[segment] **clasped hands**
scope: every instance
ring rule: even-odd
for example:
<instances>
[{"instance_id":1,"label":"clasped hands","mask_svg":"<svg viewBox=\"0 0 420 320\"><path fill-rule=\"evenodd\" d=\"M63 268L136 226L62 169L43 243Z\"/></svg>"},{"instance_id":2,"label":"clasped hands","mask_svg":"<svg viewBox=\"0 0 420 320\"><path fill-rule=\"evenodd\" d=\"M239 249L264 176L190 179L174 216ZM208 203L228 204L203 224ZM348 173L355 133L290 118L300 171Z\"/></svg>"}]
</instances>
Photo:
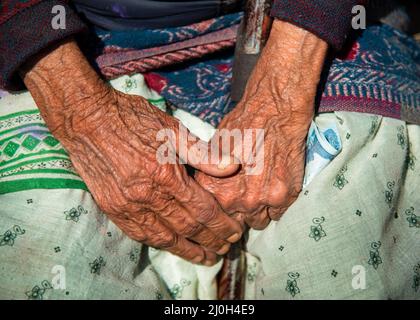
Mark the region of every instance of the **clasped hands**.
<instances>
[{"instance_id":1,"label":"clasped hands","mask_svg":"<svg viewBox=\"0 0 420 320\"><path fill-rule=\"evenodd\" d=\"M184 157L176 142L172 148L177 157L196 169L195 178L189 175L182 163L160 163L156 157L161 143L156 138L161 130L170 130L175 133L175 141L179 139L179 122L150 104L143 98L120 93L105 84L90 66L73 40L68 40L27 66L23 78L50 130L68 152L75 168L86 184L99 207L129 237L153 247L164 249L193 262L208 265L216 263L218 256L227 253L231 244L240 239L246 224L253 228L262 229L273 219L277 220L299 194L303 178L305 138L313 115L313 103L327 44L308 32L287 23L276 21L266 47L249 81L242 101L223 120L219 128L244 130L251 129L262 129L264 133L264 154L261 173L249 176L242 164L236 164L233 154L224 154L222 164L207 164L196 160L190 144L192 157ZM217 135L212 139L221 139Z\"/></svg>"}]
</instances>

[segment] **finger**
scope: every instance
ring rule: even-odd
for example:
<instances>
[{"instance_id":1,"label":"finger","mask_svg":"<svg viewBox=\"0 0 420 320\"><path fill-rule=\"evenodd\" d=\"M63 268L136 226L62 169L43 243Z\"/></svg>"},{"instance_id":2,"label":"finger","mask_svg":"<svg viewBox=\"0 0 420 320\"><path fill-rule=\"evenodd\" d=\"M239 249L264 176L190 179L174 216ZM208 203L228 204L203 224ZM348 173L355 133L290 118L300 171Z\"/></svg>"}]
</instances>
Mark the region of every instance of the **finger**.
<instances>
[{"instance_id":1,"label":"finger","mask_svg":"<svg viewBox=\"0 0 420 320\"><path fill-rule=\"evenodd\" d=\"M217 257L216 255L193 243L181 236L176 235L176 242L172 245L168 247L164 247L162 248L178 256L194 263L208 265L208 266L213 265L217 262ZM202 255L197 256L192 253L191 250L195 250L197 247L202 251Z\"/></svg>"},{"instance_id":2,"label":"finger","mask_svg":"<svg viewBox=\"0 0 420 320\"><path fill-rule=\"evenodd\" d=\"M231 215L238 211L242 209L242 195L244 192L242 186L244 185L242 180L240 174L230 177L222 179L209 176L200 172L196 172L194 178L199 185L213 196L222 208L227 214Z\"/></svg>"},{"instance_id":3,"label":"finger","mask_svg":"<svg viewBox=\"0 0 420 320\"><path fill-rule=\"evenodd\" d=\"M194 219L206 227L219 238L232 243L239 240L243 232L241 225L234 219L228 216L221 208L214 198L206 191L194 180L190 178L188 184L188 189L189 195L186 199L185 194L176 194L175 196L182 205L191 215Z\"/></svg>"},{"instance_id":4,"label":"finger","mask_svg":"<svg viewBox=\"0 0 420 320\"><path fill-rule=\"evenodd\" d=\"M224 254L228 251L230 246L229 243L219 238L203 225L194 219L192 217L188 211L175 201L166 201L164 206L159 207L155 207L154 211L158 213L160 219L161 219L177 233L188 239L192 240L201 245L206 249L215 252L220 255Z\"/></svg>"},{"instance_id":5,"label":"finger","mask_svg":"<svg viewBox=\"0 0 420 320\"><path fill-rule=\"evenodd\" d=\"M196 137L186 128L181 123L176 130L176 140L174 143L176 152L183 161L193 167L209 175L216 177L224 177L232 175L239 170L239 161L228 153L222 154L217 144L208 143Z\"/></svg>"},{"instance_id":6,"label":"finger","mask_svg":"<svg viewBox=\"0 0 420 320\"><path fill-rule=\"evenodd\" d=\"M282 215L286 210L288 208L280 207L281 208L268 207L268 215L271 220L275 220L275 221L279 220Z\"/></svg>"},{"instance_id":7,"label":"finger","mask_svg":"<svg viewBox=\"0 0 420 320\"><path fill-rule=\"evenodd\" d=\"M227 253L229 251L230 247L230 243L226 241L220 239L206 228L200 232L192 236L191 236L187 238L190 239L198 243L208 250L209 251L216 253L218 255L223 255Z\"/></svg>"},{"instance_id":8,"label":"finger","mask_svg":"<svg viewBox=\"0 0 420 320\"><path fill-rule=\"evenodd\" d=\"M219 259L220 261L220 256L218 256L214 253L209 251L206 251L206 259L201 263L207 266L211 266L215 264Z\"/></svg>"},{"instance_id":9,"label":"finger","mask_svg":"<svg viewBox=\"0 0 420 320\"><path fill-rule=\"evenodd\" d=\"M268 215L267 208L268 207L264 207L262 210L256 213L246 215L245 220L246 223L252 228L258 230L262 230L266 228L270 222L270 219Z\"/></svg>"},{"instance_id":10,"label":"finger","mask_svg":"<svg viewBox=\"0 0 420 320\"><path fill-rule=\"evenodd\" d=\"M143 213L134 213L130 214L126 213L124 219L119 219L119 225L123 225L124 227L123 231L127 233L128 236L134 239L153 247L166 250L187 260L196 263L203 263L208 261L206 250L199 245L188 240L172 231L152 212L147 212ZM136 237L137 233L136 229L141 229L144 235L141 240Z\"/></svg>"}]
</instances>

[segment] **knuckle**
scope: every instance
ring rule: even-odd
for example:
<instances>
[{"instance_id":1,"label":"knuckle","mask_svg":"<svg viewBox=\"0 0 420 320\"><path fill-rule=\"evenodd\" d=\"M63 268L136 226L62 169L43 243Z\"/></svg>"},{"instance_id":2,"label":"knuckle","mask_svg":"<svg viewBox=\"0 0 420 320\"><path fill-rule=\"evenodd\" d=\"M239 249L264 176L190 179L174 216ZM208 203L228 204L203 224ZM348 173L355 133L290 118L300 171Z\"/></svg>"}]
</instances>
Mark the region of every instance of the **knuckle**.
<instances>
[{"instance_id":1,"label":"knuckle","mask_svg":"<svg viewBox=\"0 0 420 320\"><path fill-rule=\"evenodd\" d=\"M248 194L247 194L243 201L243 205L244 209L248 212L252 212L255 211L261 206L262 202L260 199L259 195L255 193L250 193Z\"/></svg>"},{"instance_id":2,"label":"knuckle","mask_svg":"<svg viewBox=\"0 0 420 320\"><path fill-rule=\"evenodd\" d=\"M162 166L161 167L161 168L155 172L155 174L154 178L163 186L170 187L174 185L174 181L178 180L177 175L175 171L177 167L171 164L167 164Z\"/></svg>"},{"instance_id":3,"label":"knuckle","mask_svg":"<svg viewBox=\"0 0 420 320\"><path fill-rule=\"evenodd\" d=\"M184 225L181 229L181 234L187 238L193 238L199 234L203 232L204 227L202 224L198 223L191 223Z\"/></svg>"},{"instance_id":4,"label":"knuckle","mask_svg":"<svg viewBox=\"0 0 420 320\"><path fill-rule=\"evenodd\" d=\"M275 207L279 207L283 205L287 199L290 191L288 187L283 183L282 183L272 188L268 194L270 194L269 198L267 200L269 201L266 201L268 205Z\"/></svg>"},{"instance_id":5,"label":"knuckle","mask_svg":"<svg viewBox=\"0 0 420 320\"><path fill-rule=\"evenodd\" d=\"M131 202L138 202L146 204L150 202L153 197L153 193L155 189L153 183L142 181L137 180L127 184L122 188L125 199Z\"/></svg>"},{"instance_id":6,"label":"knuckle","mask_svg":"<svg viewBox=\"0 0 420 320\"><path fill-rule=\"evenodd\" d=\"M176 235L168 233L161 233L159 236L159 233L155 239L154 244L160 248L162 248L166 249L175 247L177 243L177 239Z\"/></svg>"},{"instance_id":7,"label":"knuckle","mask_svg":"<svg viewBox=\"0 0 420 320\"><path fill-rule=\"evenodd\" d=\"M218 209L216 205L214 204L213 203L210 207L201 209L199 212L198 216L198 220L200 223L207 224L216 218L218 213Z\"/></svg>"}]
</instances>

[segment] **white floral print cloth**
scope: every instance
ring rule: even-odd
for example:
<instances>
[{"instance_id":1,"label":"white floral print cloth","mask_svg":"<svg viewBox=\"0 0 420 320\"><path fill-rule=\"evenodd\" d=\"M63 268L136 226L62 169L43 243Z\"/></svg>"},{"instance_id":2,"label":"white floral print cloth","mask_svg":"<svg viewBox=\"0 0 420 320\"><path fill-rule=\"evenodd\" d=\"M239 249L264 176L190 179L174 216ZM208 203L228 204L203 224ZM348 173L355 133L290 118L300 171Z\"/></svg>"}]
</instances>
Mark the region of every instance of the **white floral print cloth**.
<instances>
[{"instance_id":1,"label":"white floral print cloth","mask_svg":"<svg viewBox=\"0 0 420 320\"><path fill-rule=\"evenodd\" d=\"M302 191L295 203L291 206L278 222L272 222L264 231L250 231L246 248L248 261L246 289L246 297L256 299L420 299L420 126L408 124L399 120L374 115L345 112L336 112L317 116L315 122L321 127L325 122L336 123L342 142L342 151Z\"/></svg>"},{"instance_id":2,"label":"white floral print cloth","mask_svg":"<svg viewBox=\"0 0 420 320\"><path fill-rule=\"evenodd\" d=\"M418 160L420 156L420 127L398 120L371 115L345 112L318 115L314 121L321 129L334 122L341 138L342 150L304 189L297 200L278 222L272 222L264 231L250 231L245 250L247 263L245 299L331 299L346 298L353 299L372 298L391 299L420 297L420 175ZM82 180L77 176L66 153L56 139L49 132L28 92L17 95L9 95L0 99L0 259L0 299L28 299L215 299L217 290L215 278L221 264L211 267L196 266L166 252L149 248L129 239L98 209ZM125 93L142 95L164 110L164 102L160 96L146 88L142 75L120 77L110 83ZM192 131L204 140L209 140L215 129L185 111L177 110L173 113Z\"/></svg>"}]
</instances>

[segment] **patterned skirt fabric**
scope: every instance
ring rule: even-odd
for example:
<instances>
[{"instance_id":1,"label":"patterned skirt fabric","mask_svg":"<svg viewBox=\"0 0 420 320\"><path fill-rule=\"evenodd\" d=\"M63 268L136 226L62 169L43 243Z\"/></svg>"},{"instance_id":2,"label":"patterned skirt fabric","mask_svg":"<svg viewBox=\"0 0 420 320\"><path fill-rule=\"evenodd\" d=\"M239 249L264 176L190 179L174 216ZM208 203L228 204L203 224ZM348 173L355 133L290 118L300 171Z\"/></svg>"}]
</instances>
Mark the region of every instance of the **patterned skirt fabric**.
<instances>
[{"instance_id":1,"label":"patterned skirt fabric","mask_svg":"<svg viewBox=\"0 0 420 320\"><path fill-rule=\"evenodd\" d=\"M420 127L399 120L372 115L346 112L317 115L315 121L319 127L329 127L333 122L338 129L343 144L341 152L302 192L297 200L278 222L272 222L264 231L251 231L244 249L245 261L244 297L261 299L344 298L420 298L420 204L419 191ZM17 96L8 96L0 100L0 108L2 112L0 186L0 250L2 257L0 264L0 298L33 299L95 299L104 298L127 299L203 299L216 298L216 276L221 267L220 263L213 267L196 266L166 252L149 248L129 239L98 209L82 181L75 173L64 150L48 132L29 94L25 93ZM142 76L117 78L113 85L123 92L147 96L150 101L163 108L163 100L146 88ZM180 110L174 112L194 133L207 140L215 129Z\"/></svg>"},{"instance_id":2,"label":"patterned skirt fabric","mask_svg":"<svg viewBox=\"0 0 420 320\"><path fill-rule=\"evenodd\" d=\"M351 112L336 112L317 116L315 122L322 127L323 123L335 123L340 133L343 146L340 154L303 189L297 200L286 212L278 222L272 222L264 231L250 231L246 247L247 255L246 298L258 299L420 299L420 162L420 126L407 124L402 121L385 117Z\"/></svg>"},{"instance_id":3,"label":"patterned skirt fabric","mask_svg":"<svg viewBox=\"0 0 420 320\"><path fill-rule=\"evenodd\" d=\"M278 222L272 222L264 231L250 231L244 250L246 270L244 292L245 298L265 299L346 298L351 299L372 298L391 299L420 297L420 127L397 119L364 113L336 111L319 115L314 119L318 126L334 123L342 140L342 151L304 189L297 200ZM215 280L220 264L210 268L196 266L162 251L153 250L129 239L100 212L59 142L49 132L28 92L17 95L8 95L0 99L0 298L33 299L87 299L110 298L120 299L215 298L217 289ZM361 49L342 61L352 61L354 68L352 72L340 74L331 69L326 88L336 89L332 84L342 82L333 93L341 97L341 91L353 94L367 92L374 98L381 97L417 108L420 82L414 75L419 71L412 54L417 52L408 39L394 30L375 29L379 32L391 32L396 36L388 39L388 53L365 55ZM172 102L182 109L175 112L193 132L204 139L210 137L214 128L192 115L214 124L229 110L229 75L231 71L230 57L204 61L180 71L168 71L146 76L147 80ZM160 108L166 105L160 96L147 88L142 75L115 79L111 84L125 93L143 95ZM379 73L362 72L367 62L382 68ZM374 91L355 91L357 81L362 81ZM349 99L346 103L355 111L359 110L362 101ZM387 108L388 104L377 98L377 108ZM374 83L382 84L387 91L375 90ZM182 79L183 85L177 84L176 79Z\"/></svg>"},{"instance_id":4,"label":"patterned skirt fabric","mask_svg":"<svg viewBox=\"0 0 420 320\"><path fill-rule=\"evenodd\" d=\"M82 180L76 173L67 154L61 145L48 131L30 94L28 92L15 95L8 95L0 100L0 299L155 299L170 298L169 290L151 265L148 255L149 248L125 236L98 208ZM161 108L165 107L164 100L156 93L147 89L142 75L115 79L111 84L122 92L144 96L152 103Z\"/></svg>"}]
</instances>

